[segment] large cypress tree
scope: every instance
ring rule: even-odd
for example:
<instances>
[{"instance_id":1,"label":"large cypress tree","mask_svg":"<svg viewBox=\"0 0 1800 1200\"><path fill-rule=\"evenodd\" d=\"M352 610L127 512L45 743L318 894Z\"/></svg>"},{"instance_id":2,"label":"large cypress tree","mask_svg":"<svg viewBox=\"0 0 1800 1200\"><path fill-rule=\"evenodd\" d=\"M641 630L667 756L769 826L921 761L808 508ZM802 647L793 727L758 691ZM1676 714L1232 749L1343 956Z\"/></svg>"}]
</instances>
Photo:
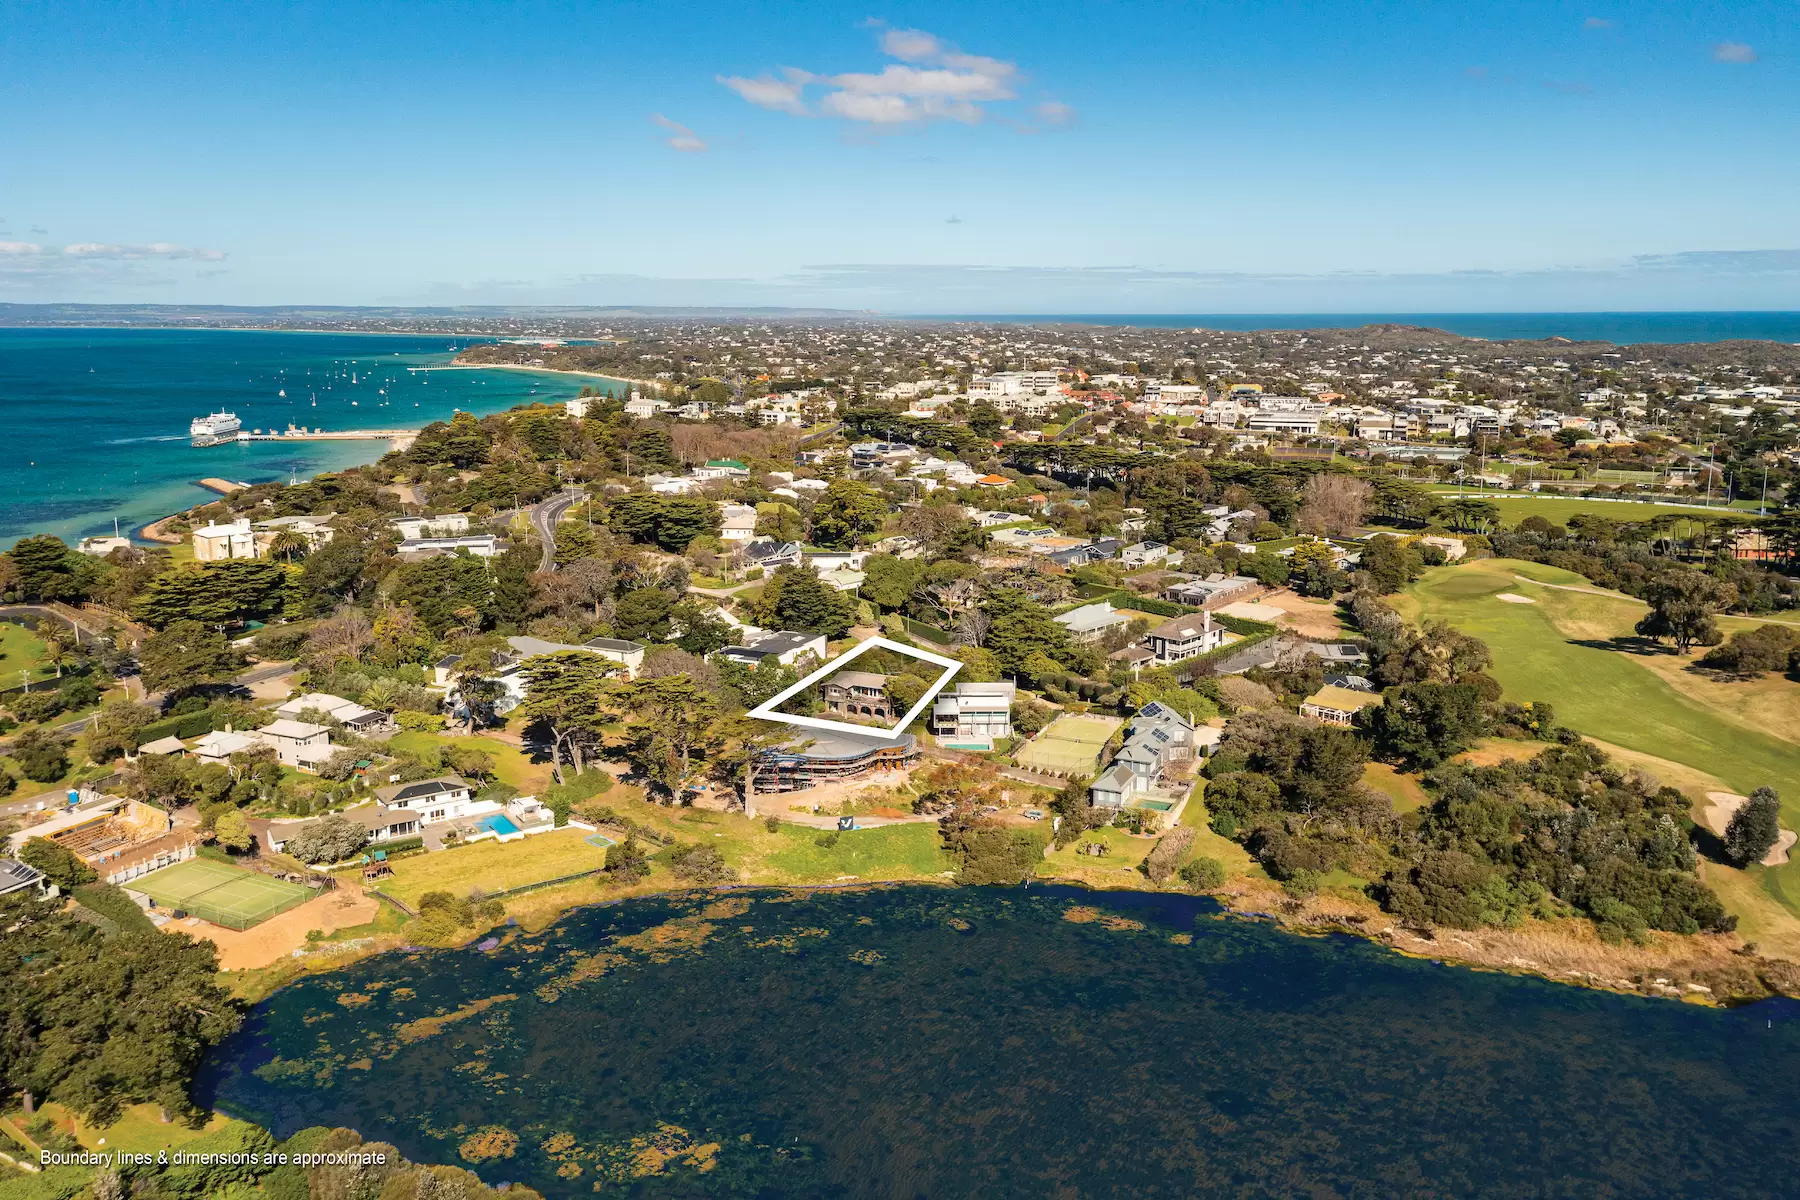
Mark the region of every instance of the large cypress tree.
<instances>
[{"instance_id":1,"label":"large cypress tree","mask_svg":"<svg viewBox=\"0 0 1800 1200\"><path fill-rule=\"evenodd\" d=\"M1729 858L1740 867L1759 862L1776 843L1780 835L1778 820L1780 804L1778 793L1772 788L1765 786L1754 790L1745 804L1734 813L1727 827L1724 839L1726 852Z\"/></svg>"}]
</instances>

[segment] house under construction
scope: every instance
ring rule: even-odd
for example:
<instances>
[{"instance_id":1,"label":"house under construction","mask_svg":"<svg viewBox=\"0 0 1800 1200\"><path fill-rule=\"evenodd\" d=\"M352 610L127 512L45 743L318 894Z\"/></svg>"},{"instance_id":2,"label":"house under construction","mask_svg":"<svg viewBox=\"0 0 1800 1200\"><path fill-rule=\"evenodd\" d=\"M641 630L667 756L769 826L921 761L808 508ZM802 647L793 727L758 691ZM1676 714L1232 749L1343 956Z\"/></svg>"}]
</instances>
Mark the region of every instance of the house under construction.
<instances>
[{"instance_id":1,"label":"house under construction","mask_svg":"<svg viewBox=\"0 0 1800 1200\"><path fill-rule=\"evenodd\" d=\"M802 790L823 783L860 778L875 771L902 769L916 764L921 756L916 737L908 733L896 739L866 738L841 733L809 730L800 732L786 747L762 753L750 780L753 794Z\"/></svg>"},{"instance_id":2,"label":"house under construction","mask_svg":"<svg viewBox=\"0 0 1800 1200\"><path fill-rule=\"evenodd\" d=\"M121 884L158 869L194 857L197 841L191 830L176 830L171 815L158 807L123 797L101 796L97 802L86 804L17 831L8 838L14 852L31 838L48 838L72 852L107 884Z\"/></svg>"}]
</instances>

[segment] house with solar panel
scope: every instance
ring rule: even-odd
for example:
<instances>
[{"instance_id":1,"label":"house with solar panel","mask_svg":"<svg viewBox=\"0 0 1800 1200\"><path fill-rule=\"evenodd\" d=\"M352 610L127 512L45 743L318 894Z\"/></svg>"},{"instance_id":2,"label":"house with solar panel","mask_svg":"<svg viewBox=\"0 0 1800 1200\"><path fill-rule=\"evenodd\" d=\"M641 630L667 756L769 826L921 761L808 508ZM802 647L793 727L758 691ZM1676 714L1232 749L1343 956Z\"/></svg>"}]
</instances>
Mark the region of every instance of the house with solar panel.
<instances>
[{"instance_id":1,"label":"house with solar panel","mask_svg":"<svg viewBox=\"0 0 1800 1200\"><path fill-rule=\"evenodd\" d=\"M1172 766L1212 751L1222 732L1207 726L1199 726L1168 705L1155 701L1141 708L1127 726L1125 743L1090 787L1090 804L1101 809L1145 808L1159 813L1168 824L1178 820L1192 781L1173 778Z\"/></svg>"}]
</instances>

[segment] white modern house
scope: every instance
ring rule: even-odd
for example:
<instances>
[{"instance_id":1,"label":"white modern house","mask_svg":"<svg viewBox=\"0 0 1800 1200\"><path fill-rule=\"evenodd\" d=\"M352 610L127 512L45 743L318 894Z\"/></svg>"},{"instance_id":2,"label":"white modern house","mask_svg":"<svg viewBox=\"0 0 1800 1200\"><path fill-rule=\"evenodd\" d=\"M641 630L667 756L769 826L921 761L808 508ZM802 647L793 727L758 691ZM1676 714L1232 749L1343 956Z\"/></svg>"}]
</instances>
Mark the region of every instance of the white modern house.
<instances>
[{"instance_id":1,"label":"white modern house","mask_svg":"<svg viewBox=\"0 0 1800 1200\"><path fill-rule=\"evenodd\" d=\"M427 824L456 819L468 815L474 801L472 787L458 775L451 774L423 780L376 788L375 795L378 804L388 809L405 810L415 813L420 821Z\"/></svg>"},{"instance_id":2,"label":"white modern house","mask_svg":"<svg viewBox=\"0 0 1800 1200\"><path fill-rule=\"evenodd\" d=\"M284 718L252 732L251 736L274 749L280 763L304 771L315 772L334 751L329 739L330 727Z\"/></svg>"},{"instance_id":3,"label":"white modern house","mask_svg":"<svg viewBox=\"0 0 1800 1200\"><path fill-rule=\"evenodd\" d=\"M476 557L491 558L500 553L499 540L493 533L481 535L408 538L402 541L396 551L401 556L423 557L436 554L451 554L466 552Z\"/></svg>"},{"instance_id":4,"label":"white modern house","mask_svg":"<svg viewBox=\"0 0 1800 1200\"><path fill-rule=\"evenodd\" d=\"M390 523L406 541L427 538L442 538L466 535L469 529L469 515L465 513L452 513L436 516L406 516L391 519Z\"/></svg>"},{"instance_id":5,"label":"white modern house","mask_svg":"<svg viewBox=\"0 0 1800 1200\"><path fill-rule=\"evenodd\" d=\"M202 736L192 748L193 757L204 763L225 764L231 755L254 749L262 743L245 733L228 730L212 731Z\"/></svg>"},{"instance_id":6,"label":"white modern house","mask_svg":"<svg viewBox=\"0 0 1800 1200\"><path fill-rule=\"evenodd\" d=\"M840 569L855 571L862 571L869 552L863 551L839 551L816 549L810 549L803 551L805 564L823 574Z\"/></svg>"},{"instance_id":7,"label":"white modern house","mask_svg":"<svg viewBox=\"0 0 1800 1200\"><path fill-rule=\"evenodd\" d=\"M315 692L292 698L275 709L278 717L299 721L302 713L311 710L320 712L361 736L395 732L397 725L389 714L368 708L356 702L333 695Z\"/></svg>"},{"instance_id":8,"label":"white modern house","mask_svg":"<svg viewBox=\"0 0 1800 1200\"><path fill-rule=\"evenodd\" d=\"M1016 684L1009 681L959 683L953 692L942 694L934 701L931 722L932 733L948 748L988 751L992 749L994 739L1012 737L1011 709L1016 693Z\"/></svg>"},{"instance_id":9,"label":"white modern house","mask_svg":"<svg viewBox=\"0 0 1800 1200\"><path fill-rule=\"evenodd\" d=\"M231 755L266 747L273 748L280 763L306 771L314 771L336 749L329 743L329 727L283 718L261 728L247 731L212 731L199 738L192 749L193 756L202 763L227 764Z\"/></svg>"}]
</instances>

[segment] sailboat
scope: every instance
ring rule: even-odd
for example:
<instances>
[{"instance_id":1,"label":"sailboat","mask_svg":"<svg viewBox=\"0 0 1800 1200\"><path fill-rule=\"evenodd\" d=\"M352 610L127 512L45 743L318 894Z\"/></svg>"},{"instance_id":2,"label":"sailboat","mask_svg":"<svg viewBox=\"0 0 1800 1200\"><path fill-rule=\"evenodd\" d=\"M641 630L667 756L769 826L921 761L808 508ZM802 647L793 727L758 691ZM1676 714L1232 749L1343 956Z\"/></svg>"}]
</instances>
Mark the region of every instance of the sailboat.
<instances>
[{"instance_id":1,"label":"sailboat","mask_svg":"<svg viewBox=\"0 0 1800 1200\"><path fill-rule=\"evenodd\" d=\"M278 397L282 398L286 397L285 389L280 389L282 390L278 390Z\"/></svg>"}]
</instances>

